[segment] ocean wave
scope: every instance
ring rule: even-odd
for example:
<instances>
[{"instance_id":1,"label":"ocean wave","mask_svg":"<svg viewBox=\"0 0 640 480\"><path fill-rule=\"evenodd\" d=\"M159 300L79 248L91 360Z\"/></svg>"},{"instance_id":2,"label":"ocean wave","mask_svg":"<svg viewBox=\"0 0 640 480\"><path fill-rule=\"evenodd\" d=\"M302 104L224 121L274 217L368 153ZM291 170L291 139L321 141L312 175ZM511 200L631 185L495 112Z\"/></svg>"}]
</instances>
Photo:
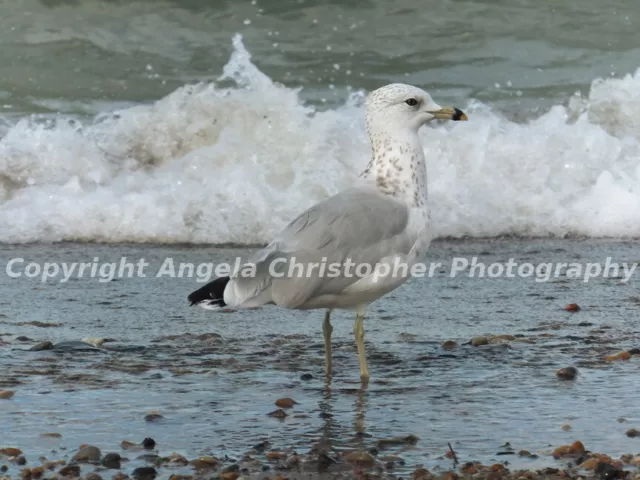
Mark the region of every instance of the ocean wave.
<instances>
[{"instance_id":1,"label":"ocean wave","mask_svg":"<svg viewBox=\"0 0 640 480\"><path fill-rule=\"evenodd\" d=\"M302 209L349 186L369 160L369 143L363 127L362 92L353 93L339 108L320 111L303 103L298 90L284 87L257 70L239 35L233 38L234 51L218 81L185 86L154 103L102 114L87 122L60 115L56 119L40 120L34 117L0 123L0 243L70 241L239 244L265 243ZM578 235L605 237L640 237L640 116L640 70L621 79L594 80L587 97L575 96L527 123L514 123L488 105L472 100L457 105L469 112L470 121L424 127L421 132L428 164L430 206L436 236L464 237Z\"/></svg>"}]
</instances>

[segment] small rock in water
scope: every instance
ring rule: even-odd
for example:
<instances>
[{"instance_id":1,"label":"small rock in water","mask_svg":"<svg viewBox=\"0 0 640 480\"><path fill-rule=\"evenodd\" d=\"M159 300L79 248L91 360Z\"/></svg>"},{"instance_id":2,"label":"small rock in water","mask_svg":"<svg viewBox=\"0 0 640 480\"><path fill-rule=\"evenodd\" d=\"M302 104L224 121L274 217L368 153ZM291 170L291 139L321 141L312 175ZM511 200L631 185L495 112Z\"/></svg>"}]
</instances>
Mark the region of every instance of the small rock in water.
<instances>
[{"instance_id":1,"label":"small rock in water","mask_svg":"<svg viewBox=\"0 0 640 480\"><path fill-rule=\"evenodd\" d=\"M19 341L23 342L27 341L31 341L31 339L25 336L19 336L14 339L17 341Z\"/></svg>"},{"instance_id":2,"label":"small rock in water","mask_svg":"<svg viewBox=\"0 0 640 480\"><path fill-rule=\"evenodd\" d=\"M28 350L33 351L39 351L50 350L54 347L53 346L52 342L48 341L43 341L33 346Z\"/></svg>"},{"instance_id":3,"label":"small rock in water","mask_svg":"<svg viewBox=\"0 0 640 480\"><path fill-rule=\"evenodd\" d=\"M112 480L128 480L130 477L127 475L121 472L117 472L117 473L113 475Z\"/></svg>"},{"instance_id":4,"label":"small rock in water","mask_svg":"<svg viewBox=\"0 0 640 480\"><path fill-rule=\"evenodd\" d=\"M150 450L155 448L156 444L156 443L152 438L148 438L148 437L144 439L142 443L143 448L146 449Z\"/></svg>"},{"instance_id":5,"label":"small rock in water","mask_svg":"<svg viewBox=\"0 0 640 480\"><path fill-rule=\"evenodd\" d=\"M573 444L569 445L562 446L555 449L553 453L553 457L557 459L567 456L577 456L581 455L585 453L585 448L581 441L575 441Z\"/></svg>"},{"instance_id":6,"label":"small rock in water","mask_svg":"<svg viewBox=\"0 0 640 480\"><path fill-rule=\"evenodd\" d=\"M573 428L570 425L566 424L562 426L561 429L565 431L569 431Z\"/></svg>"},{"instance_id":7,"label":"small rock in water","mask_svg":"<svg viewBox=\"0 0 640 480\"><path fill-rule=\"evenodd\" d=\"M270 442L267 440L264 441L259 443L253 446L253 450L254 450L260 453L267 449L270 445Z\"/></svg>"},{"instance_id":8,"label":"small rock in water","mask_svg":"<svg viewBox=\"0 0 640 480\"><path fill-rule=\"evenodd\" d=\"M311 374L305 373L300 376L300 379L304 381L308 381L313 379L313 376Z\"/></svg>"},{"instance_id":9,"label":"small rock in water","mask_svg":"<svg viewBox=\"0 0 640 480\"><path fill-rule=\"evenodd\" d=\"M574 367L567 367L557 370L556 373L557 377L564 380L573 380L578 374L578 370Z\"/></svg>"},{"instance_id":10,"label":"small rock in water","mask_svg":"<svg viewBox=\"0 0 640 480\"><path fill-rule=\"evenodd\" d=\"M572 304L568 304L565 308L565 310L572 312L577 312L581 310L580 306L579 305L575 303L570 303Z\"/></svg>"},{"instance_id":11,"label":"small rock in water","mask_svg":"<svg viewBox=\"0 0 640 480\"><path fill-rule=\"evenodd\" d=\"M240 469L239 465L234 463L235 464L230 465L226 467L222 470L222 473L236 473L240 471Z\"/></svg>"},{"instance_id":12,"label":"small rock in water","mask_svg":"<svg viewBox=\"0 0 640 480\"><path fill-rule=\"evenodd\" d=\"M434 477L433 476L426 468L417 468L417 469L413 471L412 476L413 480L428 480Z\"/></svg>"},{"instance_id":13,"label":"small rock in water","mask_svg":"<svg viewBox=\"0 0 640 480\"><path fill-rule=\"evenodd\" d=\"M627 351L632 355L640 355L640 348L632 348Z\"/></svg>"},{"instance_id":14,"label":"small rock in water","mask_svg":"<svg viewBox=\"0 0 640 480\"><path fill-rule=\"evenodd\" d=\"M367 452L361 451L354 451L349 453L344 456L344 460L347 462L364 467L369 467L374 465L375 459L372 455Z\"/></svg>"},{"instance_id":15,"label":"small rock in water","mask_svg":"<svg viewBox=\"0 0 640 480\"><path fill-rule=\"evenodd\" d=\"M487 345L489 344L489 340L487 337L481 336L480 337L476 337L471 340L471 345L476 347L478 346Z\"/></svg>"},{"instance_id":16,"label":"small rock in water","mask_svg":"<svg viewBox=\"0 0 640 480\"><path fill-rule=\"evenodd\" d=\"M14 396L14 392L13 391L5 390L0 390L0 399L10 399Z\"/></svg>"},{"instance_id":17,"label":"small rock in water","mask_svg":"<svg viewBox=\"0 0 640 480\"><path fill-rule=\"evenodd\" d=\"M73 465L69 465L62 468L58 471L59 475L65 477L79 477L80 475L80 466L76 464L71 464Z\"/></svg>"},{"instance_id":18,"label":"small rock in water","mask_svg":"<svg viewBox=\"0 0 640 480\"><path fill-rule=\"evenodd\" d=\"M94 472L90 472L85 476L85 480L103 480L101 476L98 473Z\"/></svg>"},{"instance_id":19,"label":"small rock in water","mask_svg":"<svg viewBox=\"0 0 640 480\"><path fill-rule=\"evenodd\" d=\"M117 453L108 453L102 458L101 464L108 469L121 469L121 456Z\"/></svg>"},{"instance_id":20,"label":"small rock in water","mask_svg":"<svg viewBox=\"0 0 640 480\"><path fill-rule=\"evenodd\" d=\"M101 456L101 451L97 447L93 446L86 446L82 448L74 455L73 454L72 461L80 463L99 463Z\"/></svg>"},{"instance_id":21,"label":"small rock in water","mask_svg":"<svg viewBox=\"0 0 640 480\"><path fill-rule=\"evenodd\" d=\"M104 338L86 338L82 339L82 342L92 345L96 347L101 348L104 343L105 343L106 339Z\"/></svg>"},{"instance_id":22,"label":"small rock in water","mask_svg":"<svg viewBox=\"0 0 640 480\"><path fill-rule=\"evenodd\" d=\"M628 352L625 351L612 355L605 356L603 360L608 361L628 360L631 358L631 354Z\"/></svg>"},{"instance_id":23,"label":"small rock in water","mask_svg":"<svg viewBox=\"0 0 640 480\"><path fill-rule=\"evenodd\" d=\"M276 410L271 412L267 414L269 416L282 419L288 416L286 412L282 409L278 409Z\"/></svg>"},{"instance_id":24,"label":"small rock in water","mask_svg":"<svg viewBox=\"0 0 640 480\"><path fill-rule=\"evenodd\" d=\"M390 445L412 445L417 443L420 439L415 435L412 434L404 436L398 436L385 439L378 439L378 446L382 447Z\"/></svg>"},{"instance_id":25,"label":"small rock in water","mask_svg":"<svg viewBox=\"0 0 640 480\"><path fill-rule=\"evenodd\" d=\"M160 413L154 412L150 412L149 414L145 415L144 420L147 422L153 422L158 421L164 418Z\"/></svg>"},{"instance_id":26,"label":"small rock in water","mask_svg":"<svg viewBox=\"0 0 640 480\"><path fill-rule=\"evenodd\" d=\"M11 447L7 447L9 448L0 448L0 454L3 455L11 457L12 456L17 456L22 454L23 453L20 449Z\"/></svg>"},{"instance_id":27,"label":"small rock in water","mask_svg":"<svg viewBox=\"0 0 640 480\"><path fill-rule=\"evenodd\" d=\"M452 340L448 340L443 343L442 346L443 349L448 350L454 349L457 345L457 343L456 342Z\"/></svg>"},{"instance_id":28,"label":"small rock in water","mask_svg":"<svg viewBox=\"0 0 640 480\"><path fill-rule=\"evenodd\" d=\"M281 408L291 408L298 403L299 402L297 402L291 398L281 398L275 401L275 405Z\"/></svg>"},{"instance_id":29,"label":"small rock in water","mask_svg":"<svg viewBox=\"0 0 640 480\"><path fill-rule=\"evenodd\" d=\"M640 431L632 428L633 429L629 429L626 433L627 436L631 438L640 437Z\"/></svg>"},{"instance_id":30,"label":"small rock in water","mask_svg":"<svg viewBox=\"0 0 640 480\"><path fill-rule=\"evenodd\" d=\"M40 434L40 437L49 438L62 438L62 434L54 432L48 432Z\"/></svg>"},{"instance_id":31,"label":"small rock in water","mask_svg":"<svg viewBox=\"0 0 640 480\"><path fill-rule=\"evenodd\" d=\"M174 452L167 458L168 462L168 463L176 465L185 466L189 464L189 462L186 457Z\"/></svg>"},{"instance_id":32,"label":"small rock in water","mask_svg":"<svg viewBox=\"0 0 640 480\"><path fill-rule=\"evenodd\" d=\"M215 468L218 462L218 460L214 457L201 457L191 462L192 466L197 470L206 470Z\"/></svg>"},{"instance_id":33,"label":"small rock in water","mask_svg":"<svg viewBox=\"0 0 640 480\"><path fill-rule=\"evenodd\" d=\"M137 480L154 480L157 475L157 471L152 467L137 467L132 473L132 477Z\"/></svg>"},{"instance_id":34,"label":"small rock in water","mask_svg":"<svg viewBox=\"0 0 640 480\"><path fill-rule=\"evenodd\" d=\"M237 472L226 472L219 475L219 476L221 480L237 480L240 476L241 475Z\"/></svg>"}]
</instances>

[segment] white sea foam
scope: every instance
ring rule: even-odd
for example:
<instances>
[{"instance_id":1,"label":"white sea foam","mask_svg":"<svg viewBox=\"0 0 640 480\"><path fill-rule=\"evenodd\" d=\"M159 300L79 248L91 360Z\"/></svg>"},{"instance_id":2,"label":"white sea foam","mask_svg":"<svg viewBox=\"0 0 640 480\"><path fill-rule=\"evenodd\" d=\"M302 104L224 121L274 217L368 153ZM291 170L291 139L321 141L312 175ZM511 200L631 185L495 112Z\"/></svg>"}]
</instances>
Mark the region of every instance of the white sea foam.
<instances>
[{"instance_id":1,"label":"white sea foam","mask_svg":"<svg viewBox=\"0 0 640 480\"><path fill-rule=\"evenodd\" d=\"M369 147L362 118L361 95L352 95L341 108L321 112L304 105L296 91L277 84L255 68L239 36L234 38L234 52L220 79L233 80L234 87L204 84L186 86L151 105L105 114L85 125L64 117L45 123L26 118L0 129L0 242L77 240L155 242L264 243L304 208L350 185L368 161ZM587 98L575 97L526 124L513 123L486 105L472 101L457 105L469 113L470 121L423 128L421 132L428 162L430 198L434 227L438 236L555 235L640 236L640 115L640 71L620 79L595 80Z\"/></svg>"}]
</instances>

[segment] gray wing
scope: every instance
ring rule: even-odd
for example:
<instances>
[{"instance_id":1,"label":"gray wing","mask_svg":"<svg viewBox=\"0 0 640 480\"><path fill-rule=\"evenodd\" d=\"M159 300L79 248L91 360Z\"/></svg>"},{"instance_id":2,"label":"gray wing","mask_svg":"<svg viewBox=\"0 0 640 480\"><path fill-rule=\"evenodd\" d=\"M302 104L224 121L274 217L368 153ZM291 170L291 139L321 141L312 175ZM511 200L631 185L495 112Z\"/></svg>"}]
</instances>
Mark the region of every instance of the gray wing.
<instances>
[{"instance_id":1,"label":"gray wing","mask_svg":"<svg viewBox=\"0 0 640 480\"><path fill-rule=\"evenodd\" d=\"M323 261L328 265L335 262L341 264L348 259L355 264L365 262L374 266L380 259L393 254L408 254L414 242L405 233L409 218L407 206L371 189L352 188L344 191L308 209L287 225L266 248L256 253L249 262L256 264L256 277L237 277L233 279L237 300L259 297L266 289L270 288L270 302L289 308L295 308L303 304L309 299L319 295L337 293L358 280L357 276L349 277L340 276L332 277L315 275L307 276L293 276L285 275L279 278L272 276L269 267L275 260L284 259L306 265Z\"/></svg>"}]
</instances>

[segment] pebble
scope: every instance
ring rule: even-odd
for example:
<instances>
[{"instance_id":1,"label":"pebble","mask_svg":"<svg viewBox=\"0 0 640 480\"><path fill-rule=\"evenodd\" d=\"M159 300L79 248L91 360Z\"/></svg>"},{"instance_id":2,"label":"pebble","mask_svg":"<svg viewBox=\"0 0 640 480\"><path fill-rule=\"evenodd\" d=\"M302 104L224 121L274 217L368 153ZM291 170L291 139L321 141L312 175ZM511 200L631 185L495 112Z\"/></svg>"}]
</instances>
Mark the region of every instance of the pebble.
<instances>
[{"instance_id":1,"label":"pebble","mask_svg":"<svg viewBox=\"0 0 640 480\"><path fill-rule=\"evenodd\" d=\"M218 462L217 458L211 457L201 457L191 462L192 466L197 470L206 470L215 468Z\"/></svg>"},{"instance_id":2,"label":"pebble","mask_svg":"<svg viewBox=\"0 0 640 480\"><path fill-rule=\"evenodd\" d=\"M101 348L104 343L106 339L104 338L85 338L81 340L83 341L82 342L92 345L96 347Z\"/></svg>"},{"instance_id":3,"label":"pebble","mask_svg":"<svg viewBox=\"0 0 640 480\"><path fill-rule=\"evenodd\" d=\"M575 456L580 455L585 453L585 448L581 441L576 441L572 444L559 447L554 450L553 455L554 458L561 458L567 456Z\"/></svg>"},{"instance_id":4,"label":"pebble","mask_svg":"<svg viewBox=\"0 0 640 480\"><path fill-rule=\"evenodd\" d=\"M557 377L564 380L573 380L577 376L579 372L578 371L575 367L566 367L558 370L556 372Z\"/></svg>"},{"instance_id":5,"label":"pebble","mask_svg":"<svg viewBox=\"0 0 640 480\"><path fill-rule=\"evenodd\" d=\"M168 463L176 465L185 466L189 464L189 462L187 458L179 454L174 452L168 458Z\"/></svg>"},{"instance_id":6,"label":"pebble","mask_svg":"<svg viewBox=\"0 0 640 480\"><path fill-rule=\"evenodd\" d=\"M80 463L99 463L101 456L101 450L94 446L85 446L72 456L72 461Z\"/></svg>"},{"instance_id":7,"label":"pebble","mask_svg":"<svg viewBox=\"0 0 640 480\"><path fill-rule=\"evenodd\" d=\"M275 405L281 408L291 408L298 403L299 402L297 402L291 398L281 398L275 401Z\"/></svg>"},{"instance_id":8,"label":"pebble","mask_svg":"<svg viewBox=\"0 0 640 480\"><path fill-rule=\"evenodd\" d=\"M80 475L80 466L76 464L72 464L64 467L60 469L58 473L62 476L75 477L79 477Z\"/></svg>"},{"instance_id":9,"label":"pebble","mask_svg":"<svg viewBox=\"0 0 640 480\"><path fill-rule=\"evenodd\" d=\"M267 414L269 416L282 419L288 416L286 412L282 409L278 409L276 410L271 412Z\"/></svg>"},{"instance_id":10,"label":"pebble","mask_svg":"<svg viewBox=\"0 0 640 480\"><path fill-rule=\"evenodd\" d=\"M360 466L365 467L369 467L374 465L375 459L372 455L367 452L363 451L354 451L349 453L344 456L344 460L350 463Z\"/></svg>"},{"instance_id":11,"label":"pebble","mask_svg":"<svg viewBox=\"0 0 640 480\"><path fill-rule=\"evenodd\" d=\"M5 390L0 390L0 399L10 399L14 396L14 392L13 391Z\"/></svg>"},{"instance_id":12,"label":"pebble","mask_svg":"<svg viewBox=\"0 0 640 480\"><path fill-rule=\"evenodd\" d=\"M455 348L456 346L457 348L457 344L456 342L452 340L447 340L449 341L445 341L442 345L442 348L446 350L450 350Z\"/></svg>"},{"instance_id":13,"label":"pebble","mask_svg":"<svg viewBox=\"0 0 640 480\"><path fill-rule=\"evenodd\" d=\"M628 360L631 358L631 354L628 352L625 351L612 355L605 356L603 360L608 361Z\"/></svg>"},{"instance_id":14,"label":"pebble","mask_svg":"<svg viewBox=\"0 0 640 480\"><path fill-rule=\"evenodd\" d=\"M570 425L566 424L562 426L561 429L565 431L569 431L573 428Z\"/></svg>"},{"instance_id":15,"label":"pebble","mask_svg":"<svg viewBox=\"0 0 640 480\"><path fill-rule=\"evenodd\" d=\"M156 412L150 412L149 414L145 415L144 420L147 422L154 422L163 419L164 417L160 414Z\"/></svg>"},{"instance_id":16,"label":"pebble","mask_svg":"<svg viewBox=\"0 0 640 480\"><path fill-rule=\"evenodd\" d=\"M413 480L428 480L434 477L433 476L426 468L418 468L412 472L412 476Z\"/></svg>"},{"instance_id":17,"label":"pebble","mask_svg":"<svg viewBox=\"0 0 640 480\"><path fill-rule=\"evenodd\" d=\"M132 477L137 480L153 480L157 477L157 472L155 468L151 467L137 467L132 473Z\"/></svg>"},{"instance_id":18,"label":"pebble","mask_svg":"<svg viewBox=\"0 0 640 480\"><path fill-rule=\"evenodd\" d=\"M640 431L636 429L633 428L628 430L627 429L626 436L631 438L640 437Z\"/></svg>"},{"instance_id":19,"label":"pebble","mask_svg":"<svg viewBox=\"0 0 640 480\"><path fill-rule=\"evenodd\" d=\"M389 445L406 445L404 444L413 445L419 441L419 437L412 434L404 436L399 436L383 439L378 439L378 446L383 447Z\"/></svg>"},{"instance_id":20,"label":"pebble","mask_svg":"<svg viewBox=\"0 0 640 480\"><path fill-rule=\"evenodd\" d=\"M581 309L579 305L575 303L570 303L572 304L568 304L565 308L565 310L572 312L576 312L581 310Z\"/></svg>"},{"instance_id":21,"label":"pebble","mask_svg":"<svg viewBox=\"0 0 640 480\"><path fill-rule=\"evenodd\" d=\"M149 450L154 449L156 445L156 442L151 438L145 438L142 443L143 448Z\"/></svg>"},{"instance_id":22,"label":"pebble","mask_svg":"<svg viewBox=\"0 0 640 480\"><path fill-rule=\"evenodd\" d=\"M486 337L482 336L480 337L476 337L471 340L471 345L473 346L477 346L488 345L490 340Z\"/></svg>"},{"instance_id":23,"label":"pebble","mask_svg":"<svg viewBox=\"0 0 640 480\"><path fill-rule=\"evenodd\" d=\"M238 472L226 472L219 475L220 479L225 480L237 480L240 475Z\"/></svg>"},{"instance_id":24,"label":"pebble","mask_svg":"<svg viewBox=\"0 0 640 480\"><path fill-rule=\"evenodd\" d=\"M10 448L0 448L0 454L8 456L17 456L22 454L23 453L20 449L16 448L8 447Z\"/></svg>"},{"instance_id":25,"label":"pebble","mask_svg":"<svg viewBox=\"0 0 640 480\"><path fill-rule=\"evenodd\" d=\"M102 459L101 464L108 469L121 469L121 456L117 453L107 453Z\"/></svg>"},{"instance_id":26,"label":"pebble","mask_svg":"<svg viewBox=\"0 0 640 480\"><path fill-rule=\"evenodd\" d=\"M46 469L42 466L31 468L30 471L32 478L41 478L44 474Z\"/></svg>"},{"instance_id":27,"label":"pebble","mask_svg":"<svg viewBox=\"0 0 640 480\"><path fill-rule=\"evenodd\" d=\"M54 432L48 432L40 434L40 437L47 438L62 438L62 434Z\"/></svg>"},{"instance_id":28,"label":"pebble","mask_svg":"<svg viewBox=\"0 0 640 480\"><path fill-rule=\"evenodd\" d=\"M28 350L33 351L38 351L51 350L53 347L53 343L49 341L43 341L33 346Z\"/></svg>"},{"instance_id":29,"label":"pebble","mask_svg":"<svg viewBox=\"0 0 640 480\"><path fill-rule=\"evenodd\" d=\"M226 473L239 472L240 468L238 464L233 464L226 467L222 470L222 473Z\"/></svg>"},{"instance_id":30,"label":"pebble","mask_svg":"<svg viewBox=\"0 0 640 480\"><path fill-rule=\"evenodd\" d=\"M86 480L103 480L101 476L98 473L94 472L90 472L86 474L85 479Z\"/></svg>"},{"instance_id":31,"label":"pebble","mask_svg":"<svg viewBox=\"0 0 640 480\"><path fill-rule=\"evenodd\" d=\"M313 379L313 376L311 374L305 373L307 374L302 374L300 377L300 379L304 381L308 381Z\"/></svg>"},{"instance_id":32,"label":"pebble","mask_svg":"<svg viewBox=\"0 0 640 480\"><path fill-rule=\"evenodd\" d=\"M273 452L268 452L266 455L266 457L270 460L279 460L287 456L286 455L284 452L279 452L275 451Z\"/></svg>"}]
</instances>

